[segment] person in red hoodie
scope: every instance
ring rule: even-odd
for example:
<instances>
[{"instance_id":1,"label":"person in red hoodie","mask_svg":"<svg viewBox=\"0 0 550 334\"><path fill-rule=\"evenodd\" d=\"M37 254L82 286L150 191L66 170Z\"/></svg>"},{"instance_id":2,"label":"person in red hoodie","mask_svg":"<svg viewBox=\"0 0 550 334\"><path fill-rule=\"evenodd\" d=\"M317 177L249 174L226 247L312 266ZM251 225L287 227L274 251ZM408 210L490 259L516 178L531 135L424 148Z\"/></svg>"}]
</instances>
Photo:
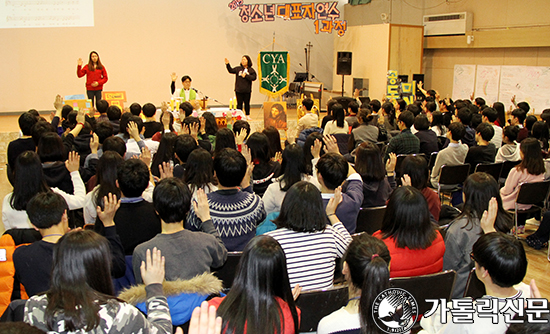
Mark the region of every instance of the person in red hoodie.
<instances>
[{"instance_id":1,"label":"person in red hoodie","mask_svg":"<svg viewBox=\"0 0 550 334\"><path fill-rule=\"evenodd\" d=\"M83 63L82 58L78 58L77 75L80 78L86 75L87 77L86 82L86 86L88 99L92 99L92 106L94 106L97 101L101 100L103 86L108 80L107 72L105 68L102 64L99 57L98 52L92 51L89 56L89 61L87 66L82 67Z\"/></svg>"},{"instance_id":2,"label":"person in red hoodie","mask_svg":"<svg viewBox=\"0 0 550 334\"><path fill-rule=\"evenodd\" d=\"M394 190L388 202L381 230L374 233L373 236L382 240L387 246L391 256L390 277L402 277L417 276L441 272L443 267L443 258L445 251L445 243L436 225L430 221L430 214L426 200L420 191L410 186L403 186Z\"/></svg>"}]
</instances>

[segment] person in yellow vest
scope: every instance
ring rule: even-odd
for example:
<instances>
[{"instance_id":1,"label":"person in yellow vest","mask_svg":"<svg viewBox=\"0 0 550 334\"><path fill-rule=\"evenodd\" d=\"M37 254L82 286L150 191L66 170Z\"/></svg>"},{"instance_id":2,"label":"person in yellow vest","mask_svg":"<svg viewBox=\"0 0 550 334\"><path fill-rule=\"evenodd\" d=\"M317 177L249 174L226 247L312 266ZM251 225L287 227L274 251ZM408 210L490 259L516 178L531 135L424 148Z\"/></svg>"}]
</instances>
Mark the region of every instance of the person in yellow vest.
<instances>
[{"instance_id":1,"label":"person in yellow vest","mask_svg":"<svg viewBox=\"0 0 550 334\"><path fill-rule=\"evenodd\" d=\"M196 100L200 100L197 91L191 88L191 84L192 80L190 76L186 75L181 78L183 88L179 89L175 89L175 82L177 78L176 73L172 73L171 76L172 81L171 84L171 91L172 97L178 97L183 98L183 102L190 102L194 106L196 106Z\"/></svg>"}]
</instances>

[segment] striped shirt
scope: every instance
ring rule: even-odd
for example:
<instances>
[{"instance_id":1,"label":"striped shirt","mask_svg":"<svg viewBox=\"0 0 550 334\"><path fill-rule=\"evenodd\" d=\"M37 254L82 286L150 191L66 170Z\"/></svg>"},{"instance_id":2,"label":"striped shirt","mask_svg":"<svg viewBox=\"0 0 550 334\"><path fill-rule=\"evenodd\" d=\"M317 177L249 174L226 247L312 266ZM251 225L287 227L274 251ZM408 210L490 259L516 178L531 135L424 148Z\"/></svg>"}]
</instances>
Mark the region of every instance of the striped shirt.
<instances>
[{"instance_id":1,"label":"striped shirt","mask_svg":"<svg viewBox=\"0 0 550 334\"><path fill-rule=\"evenodd\" d=\"M288 272L291 288L298 284L305 290L325 289L333 286L333 279L335 267L335 259L342 257L348 246L351 241L351 236L342 223L338 222L332 226L328 224L324 231L312 232L297 232L286 228L282 228L266 233L275 239L281 244L286 256Z\"/></svg>"}]
</instances>

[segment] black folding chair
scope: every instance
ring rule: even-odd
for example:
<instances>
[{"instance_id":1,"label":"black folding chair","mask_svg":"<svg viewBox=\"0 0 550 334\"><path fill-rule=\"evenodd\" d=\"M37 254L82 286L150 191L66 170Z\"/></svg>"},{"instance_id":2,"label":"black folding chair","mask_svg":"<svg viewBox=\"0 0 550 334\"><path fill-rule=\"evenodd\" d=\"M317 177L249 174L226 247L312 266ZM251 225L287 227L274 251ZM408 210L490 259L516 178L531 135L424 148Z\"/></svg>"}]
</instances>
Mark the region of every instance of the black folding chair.
<instances>
[{"instance_id":1,"label":"black folding chair","mask_svg":"<svg viewBox=\"0 0 550 334\"><path fill-rule=\"evenodd\" d=\"M513 168L519 164L520 162L521 164L521 160L519 161L507 161L503 162L503 165L499 179L500 184L504 184L504 183L512 168Z\"/></svg>"},{"instance_id":2,"label":"black folding chair","mask_svg":"<svg viewBox=\"0 0 550 334\"><path fill-rule=\"evenodd\" d=\"M441 192L447 192L452 193L452 192L460 190L464 182L469 175L470 165L468 164L461 165L457 165L453 166L443 165L441 168L440 175L437 193L441 201Z\"/></svg>"},{"instance_id":3,"label":"black folding chair","mask_svg":"<svg viewBox=\"0 0 550 334\"><path fill-rule=\"evenodd\" d=\"M519 186L519 190L516 197L514 213L515 235L518 239L518 214L530 214L540 212L546 205L550 188L550 180L546 181L529 183L521 183ZM522 210L518 209L520 204L529 205L533 205L528 209Z\"/></svg>"},{"instance_id":4,"label":"black folding chair","mask_svg":"<svg viewBox=\"0 0 550 334\"><path fill-rule=\"evenodd\" d=\"M340 154L343 155L349 153L348 148L348 143L350 135L348 134L333 134L334 138L336 139Z\"/></svg>"},{"instance_id":5,"label":"black folding chair","mask_svg":"<svg viewBox=\"0 0 550 334\"><path fill-rule=\"evenodd\" d=\"M317 325L322 318L328 315L346 305L348 301L348 285L344 285L324 290L315 290L302 292L296 301L296 306L300 308L301 312L300 332L313 332L317 330Z\"/></svg>"},{"instance_id":6,"label":"black folding chair","mask_svg":"<svg viewBox=\"0 0 550 334\"><path fill-rule=\"evenodd\" d=\"M426 299L446 299L447 301L451 300L452 292L456 278L456 272L453 270L448 270L443 272L432 274L413 277L390 278L390 287L401 288L411 293L417 302L419 314L423 314L431 309L433 305L432 303L426 301Z\"/></svg>"},{"instance_id":7,"label":"black folding chair","mask_svg":"<svg viewBox=\"0 0 550 334\"><path fill-rule=\"evenodd\" d=\"M473 268L470 272L463 297L470 297L475 300L476 299L480 298L486 294L486 291L485 286L477 277L475 272L475 268Z\"/></svg>"},{"instance_id":8,"label":"black folding chair","mask_svg":"<svg viewBox=\"0 0 550 334\"><path fill-rule=\"evenodd\" d=\"M504 163L500 162L502 163L487 163L489 164L482 163L478 164L475 168L475 172L484 172L494 177L494 178L498 183Z\"/></svg>"},{"instance_id":9,"label":"black folding chair","mask_svg":"<svg viewBox=\"0 0 550 334\"><path fill-rule=\"evenodd\" d=\"M228 252L228 256L226 261L222 267L216 268L211 268L211 270L217 278L218 277L223 283L223 287L227 290L231 288L235 275L237 266L239 262L243 252L238 251L236 252Z\"/></svg>"},{"instance_id":10,"label":"black folding chair","mask_svg":"<svg viewBox=\"0 0 550 334\"><path fill-rule=\"evenodd\" d=\"M365 232L371 235L382 227L383 218L386 210L386 206L378 206L380 207L361 208L358 214L357 220L357 224L356 228L355 233Z\"/></svg>"}]
</instances>

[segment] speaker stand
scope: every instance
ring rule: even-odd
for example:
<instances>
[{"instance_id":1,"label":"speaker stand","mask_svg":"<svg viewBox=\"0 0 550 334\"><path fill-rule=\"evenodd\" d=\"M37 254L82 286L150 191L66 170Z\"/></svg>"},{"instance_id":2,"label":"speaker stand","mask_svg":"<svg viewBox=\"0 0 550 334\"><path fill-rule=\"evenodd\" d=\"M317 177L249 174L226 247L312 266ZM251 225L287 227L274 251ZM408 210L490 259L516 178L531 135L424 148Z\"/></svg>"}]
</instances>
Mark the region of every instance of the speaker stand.
<instances>
[{"instance_id":1,"label":"speaker stand","mask_svg":"<svg viewBox=\"0 0 550 334\"><path fill-rule=\"evenodd\" d=\"M342 90L341 95L343 98L344 94L344 79L345 75L342 75Z\"/></svg>"}]
</instances>

